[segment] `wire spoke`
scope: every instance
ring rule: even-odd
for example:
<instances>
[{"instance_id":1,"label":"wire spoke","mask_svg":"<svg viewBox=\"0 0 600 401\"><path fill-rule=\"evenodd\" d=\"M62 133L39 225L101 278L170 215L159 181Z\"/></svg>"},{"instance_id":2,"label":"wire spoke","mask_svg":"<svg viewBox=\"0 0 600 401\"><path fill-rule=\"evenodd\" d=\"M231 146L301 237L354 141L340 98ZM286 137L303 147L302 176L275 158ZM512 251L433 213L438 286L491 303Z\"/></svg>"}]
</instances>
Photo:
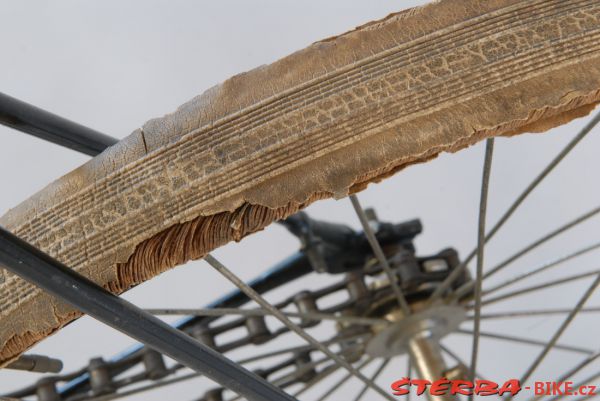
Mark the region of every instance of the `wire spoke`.
<instances>
[{"instance_id":1,"label":"wire spoke","mask_svg":"<svg viewBox=\"0 0 600 401\"><path fill-rule=\"evenodd\" d=\"M513 202L503 215L487 234L484 241L486 244L509 219L528 196L571 151L600 121L600 113L597 113L561 151L527 187ZM432 294L428 302L431 304L439 300L442 296L460 276L472 260L477 254L477 246L458 267L444 280Z\"/></svg>"},{"instance_id":2,"label":"wire spoke","mask_svg":"<svg viewBox=\"0 0 600 401\"><path fill-rule=\"evenodd\" d=\"M156 315L179 315L202 316L214 316L218 317L228 315L239 315L248 317L261 316L272 316L268 311L261 309L216 308L190 309L173 308L171 309L144 309L149 313ZM343 322L361 325L389 324L389 321L383 319L363 317L336 315L323 313L309 312L302 313L282 311L285 316L295 318L301 318L317 320L331 320L339 322Z\"/></svg>"},{"instance_id":3,"label":"wire spoke","mask_svg":"<svg viewBox=\"0 0 600 401\"><path fill-rule=\"evenodd\" d=\"M574 389L579 389L580 387L596 381L596 380L600 379L600 372L596 372L596 373L590 376L574 385L573 386ZM596 395L598 394L589 394L591 395L586 395L578 398L574 401L578 401L587 399ZM553 401L567 397L564 395L558 395L548 400L549 401Z\"/></svg>"},{"instance_id":4,"label":"wire spoke","mask_svg":"<svg viewBox=\"0 0 600 401\"><path fill-rule=\"evenodd\" d=\"M324 401L328 398L344 384L352 377L352 374L348 373L343 378L338 381L326 392L317 400L319 401ZM374 359L373 357L369 357L358 366L357 369L360 370L370 364Z\"/></svg>"},{"instance_id":5,"label":"wire spoke","mask_svg":"<svg viewBox=\"0 0 600 401\"><path fill-rule=\"evenodd\" d=\"M459 364L468 367L464 360L463 360L456 354L447 347L442 344L440 344L441 349ZM475 378L478 378L482 380L486 380L479 372L475 372Z\"/></svg>"},{"instance_id":6,"label":"wire spoke","mask_svg":"<svg viewBox=\"0 0 600 401\"><path fill-rule=\"evenodd\" d=\"M516 318L523 318L539 316L558 315L570 313L572 309L551 309L547 310L518 311L512 312L503 312L483 314L481 315L481 319L493 319ZM600 307L591 307L589 308L582 308L579 313L600 313ZM473 316L472 316L467 317L472 320Z\"/></svg>"},{"instance_id":7,"label":"wire spoke","mask_svg":"<svg viewBox=\"0 0 600 401\"><path fill-rule=\"evenodd\" d=\"M379 376L385 369L388 365L391 359L387 358L382 361L382 362L378 368L371 377L370 379L372 382L376 382L376 381ZM354 400L355 401L360 401L369 388L369 386L365 384Z\"/></svg>"},{"instance_id":8,"label":"wire spoke","mask_svg":"<svg viewBox=\"0 0 600 401\"><path fill-rule=\"evenodd\" d=\"M542 351L527 370L521 379L521 383L525 384L532 374L543 361L552 348L577 315L587 301L592 295L600 283L600 274L599 274L580 299L575 307L567 317Z\"/></svg>"},{"instance_id":9,"label":"wire spoke","mask_svg":"<svg viewBox=\"0 0 600 401\"><path fill-rule=\"evenodd\" d=\"M518 290L487 299L483 301L482 305L486 306L497 302L509 299L526 294L555 286L562 285L570 282L579 280L600 274L600 270L596 270L594 271L588 272L576 275L547 282L542 284L524 288L525 289Z\"/></svg>"},{"instance_id":10,"label":"wire spoke","mask_svg":"<svg viewBox=\"0 0 600 401\"><path fill-rule=\"evenodd\" d=\"M293 372L279 378L274 381L274 384L281 387L288 386L294 383L294 381L311 370L329 361L329 358L326 356L301 366L300 368Z\"/></svg>"},{"instance_id":11,"label":"wire spoke","mask_svg":"<svg viewBox=\"0 0 600 401\"><path fill-rule=\"evenodd\" d=\"M560 378L555 381L557 382L563 382L567 380L569 378L573 376L591 363L600 358L600 351L597 351L597 352L590 356L585 359L569 371L561 376Z\"/></svg>"},{"instance_id":12,"label":"wire spoke","mask_svg":"<svg viewBox=\"0 0 600 401\"><path fill-rule=\"evenodd\" d=\"M304 374L317 367L329 361L330 358L324 357L317 360L301 366L298 370L285 375L273 381L273 384L281 388L287 387L295 383L296 380ZM236 396L228 401L236 401L244 399L240 396ZM317 383L315 382L313 385Z\"/></svg>"},{"instance_id":13,"label":"wire spoke","mask_svg":"<svg viewBox=\"0 0 600 401\"><path fill-rule=\"evenodd\" d=\"M490 338L507 341L514 342L522 344L541 346L545 347L548 343L542 341L531 339L502 334L486 332L480 332L480 336ZM594 350L567 345L558 344L554 344L554 348L572 352L577 353L588 355L593 354ZM460 329L455 332L462 334L471 335L474 333L470 330Z\"/></svg>"},{"instance_id":14,"label":"wire spoke","mask_svg":"<svg viewBox=\"0 0 600 401\"><path fill-rule=\"evenodd\" d=\"M600 357L600 351L599 351L592 355L591 355L578 364L555 381L556 382L565 382L591 363ZM535 401L545 396L543 395L539 395L530 399L530 401ZM558 398L553 398L556 399ZM550 401L552 400L547 400Z\"/></svg>"},{"instance_id":15,"label":"wire spoke","mask_svg":"<svg viewBox=\"0 0 600 401\"><path fill-rule=\"evenodd\" d=\"M547 234L525 247L488 271L484 274L483 279L486 279L500 271L531 251L557 236L593 217L600 213L600 206L599 206L578 217L562 226ZM459 298L467 293L472 289L474 284L469 282L464 284L455 291L454 298Z\"/></svg>"},{"instance_id":16,"label":"wire spoke","mask_svg":"<svg viewBox=\"0 0 600 401\"><path fill-rule=\"evenodd\" d=\"M491 276L537 247L541 245L560 234L563 233L594 216L600 212L600 207L597 207L567 223L564 225L542 237L515 254L511 256L493 268L485 274L485 279Z\"/></svg>"},{"instance_id":17,"label":"wire spoke","mask_svg":"<svg viewBox=\"0 0 600 401\"><path fill-rule=\"evenodd\" d=\"M513 278L484 291L482 295L488 295L499 290L526 279L552 268L560 265L565 262L600 248L600 242L598 242L589 246L544 264L537 268L529 272L517 276ZM461 293L456 295L460 297Z\"/></svg>"},{"instance_id":18,"label":"wire spoke","mask_svg":"<svg viewBox=\"0 0 600 401\"><path fill-rule=\"evenodd\" d=\"M183 376L167 379L153 383L127 391L96 397L89 400L91 401L107 401L152 390L173 384L203 376L195 372ZM245 364L262 360L290 353L294 353L315 350L314 346L308 345L300 346L290 347L257 355L236 361L239 364ZM351 341L356 340L370 336L370 333L350 336L336 336L322 343L325 345L330 345L345 341ZM174 372L185 366L178 364L169 369Z\"/></svg>"},{"instance_id":19,"label":"wire spoke","mask_svg":"<svg viewBox=\"0 0 600 401\"><path fill-rule=\"evenodd\" d=\"M373 383L344 359L333 352L292 321L244 282L225 266L209 254L204 259L214 268L235 285L259 305L268 311L289 329L329 357L339 365L347 370L352 374L375 390L387 399L394 401L393 397L380 387Z\"/></svg>"},{"instance_id":20,"label":"wire spoke","mask_svg":"<svg viewBox=\"0 0 600 401\"><path fill-rule=\"evenodd\" d=\"M185 375L178 377L167 379L149 384L144 386L129 390L118 393L104 395L87 399L87 401L108 401L125 397L153 390L174 384L200 377L202 375L198 373L190 373Z\"/></svg>"},{"instance_id":21,"label":"wire spoke","mask_svg":"<svg viewBox=\"0 0 600 401\"><path fill-rule=\"evenodd\" d=\"M356 195L353 194L349 196L350 200L363 228L363 230L372 249L379 263L384 270L387 276L401 308L405 315L410 315L411 311L404 295L397 281L397 278L392 269L369 223L368 218Z\"/></svg>"},{"instance_id":22,"label":"wire spoke","mask_svg":"<svg viewBox=\"0 0 600 401\"><path fill-rule=\"evenodd\" d=\"M277 356L288 353L297 352L302 352L307 351L316 350L314 346L310 345L306 345L304 346L299 346L291 347L251 357L239 361L236 363L248 363ZM344 341L351 341L363 338L370 337L372 334L359 334L361 335L349 336L345 336L337 338L335 337L329 340L322 343L323 345L327 346L338 343Z\"/></svg>"},{"instance_id":23,"label":"wire spoke","mask_svg":"<svg viewBox=\"0 0 600 401\"><path fill-rule=\"evenodd\" d=\"M525 383L553 348L590 354L590 350L557 344L558 340L578 313L600 312L600 307L582 308L600 282L600 270L582 274L513 292L482 301L482 297L526 279L583 254L600 248L600 242L549 263L543 265L530 272L522 274L482 292L482 279L489 277L549 240L594 216L600 212L599 207L555 230L526 247L483 274L484 246L509 219L528 196L543 180L595 126L600 120L599 112L567 145L519 196L489 232L485 233L485 215L494 139L487 140L481 196L477 247L453 272L457 277L448 277L430 298L430 303L442 296L472 259L477 257L477 274L475 282L464 285L454 294L464 295L475 287L474 320L473 339L471 378L481 377L475 372L480 336L545 346L543 350L525 373L521 382ZM205 259L265 309L242 309L226 308L204 309L147 309L148 312L159 315L223 316L228 315L255 316L275 316L287 327L312 345L293 347L256 356L237 362L241 364L300 350L319 350L327 356L317 361L304 365L292 374L280 378L276 382L295 377L331 359L335 362L322 371L295 395L299 395L343 366L349 372L318 400L323 401L333 394L338 388L355 375L366 384L354 401L359 401L370 387L390 399L394 399L373 383L391 361L385 358L370 379L361 374L360 370L375 360L371 357L355 368L341 356L332 352L327 346L344 340L334 339L320 343L288 318L301 318L317 320L328 320L363 325L389 323L383 319L358 317L312 312L303 313L280 311L243 283L239 284L238 278L209 254ZM481 314L481 306L564 283L585 278L592 275L598 276L580 300L574 309L560 309L540 311L526 311L489 314ZM489 333L481 333L480 328L481 319L512 317L539 316L565 313L569 315L548 343ZM360 220L367 238L377 259L387 275L402 310L407 314L412 313L394 273L356 196L351 194L350 199ZM159 381L127 391L91 398L95 401L108 401L203 376L196 372ZM564 381L600 357L600 352L596 352L563 375L558 381ZM442 345L442 349L460 364L465 364L454 353ZM583 385L600 377L598 373L578 384ZM408 357L408 374L411 374L411 361ZM178 369L172 368L173 372L184 366L176 365ZM557 396L548 401L556 400L563 397ZM354 336L360 338L368 335Z\"/></svg>"},{"instance_id":24,"label":"wire spoke","mask_svg":"<svg viewBox=\"0 0 600 401\"><path fill-rule=\"evenodd\" d=\"M480 202L478 222L478 236L477 259L475 295L474 320L474 330L471 359L469 378L473 382L475 378L476 367L478 355L481 307L481 292L483 273L484 252L485 240L485 225L487 209L487 202L489 190L489 182L492 164L494 143L494 138L489 138L486 142L485 157L482 178ZM473 393L469 397L469 401L473 400Z\"/></svg>"}]
</instances>

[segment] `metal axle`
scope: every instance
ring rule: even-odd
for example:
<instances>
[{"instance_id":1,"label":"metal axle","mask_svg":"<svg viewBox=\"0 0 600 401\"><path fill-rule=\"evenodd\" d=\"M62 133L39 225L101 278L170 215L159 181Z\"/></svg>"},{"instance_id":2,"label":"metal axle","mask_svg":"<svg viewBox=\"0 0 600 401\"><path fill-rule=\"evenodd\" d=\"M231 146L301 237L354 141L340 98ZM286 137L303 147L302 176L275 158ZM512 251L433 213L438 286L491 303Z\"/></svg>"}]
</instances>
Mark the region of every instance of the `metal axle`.
<instances>
[{"instance_id":1,"label":"metal axle","mask_svg":"<svg viewBox=\"0 0 600 401\"><path fill-rule=\"evenodd\" d=\"M445 373L448 369L442 357L442 350L437 341L434 340L423 332L423 335L414 337L408 343L410 357L420 379L425 379L432 382L444 377ZM428 401L453 401L453 398L449 393L442 396L435 396L427 393Z\"/></svg>"}]
</instances>

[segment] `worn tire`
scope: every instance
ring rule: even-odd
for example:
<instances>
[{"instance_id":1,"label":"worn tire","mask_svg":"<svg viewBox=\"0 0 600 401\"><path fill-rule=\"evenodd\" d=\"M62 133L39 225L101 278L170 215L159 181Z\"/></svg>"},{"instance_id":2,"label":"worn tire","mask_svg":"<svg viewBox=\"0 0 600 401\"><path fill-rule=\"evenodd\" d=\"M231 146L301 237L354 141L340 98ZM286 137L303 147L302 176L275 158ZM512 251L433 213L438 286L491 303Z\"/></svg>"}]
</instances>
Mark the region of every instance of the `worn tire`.
<instances>
[{"instance_id":1,"label":"worn tire","mask_svg":"<svg viewBox=\"0 0 600 401\"><path fill-rule=\"evenodd\" d=\"M600 99L600 2L596 0L443 0L434 4L398 13L335 38L324 40L274 63L234 77L190 101L171 114L149 122L116 145L69 174L57 180L0 218L1 225L117 294L187 260L199 258L216 247L254 232L320 198L345 196L408 165L429 160L444 151L456 151L486 137L544 130L588 113ZM8 273L0 287L0 366L79 315L77 311Z\"/></svg>"}]
</instances>

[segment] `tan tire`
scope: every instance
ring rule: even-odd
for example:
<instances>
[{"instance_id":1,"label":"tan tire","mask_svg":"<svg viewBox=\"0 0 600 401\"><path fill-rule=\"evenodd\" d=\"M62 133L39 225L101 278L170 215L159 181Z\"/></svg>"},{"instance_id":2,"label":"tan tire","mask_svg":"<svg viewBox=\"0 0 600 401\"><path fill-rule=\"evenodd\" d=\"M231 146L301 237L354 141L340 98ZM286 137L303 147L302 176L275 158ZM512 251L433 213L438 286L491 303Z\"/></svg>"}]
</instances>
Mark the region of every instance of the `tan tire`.
<instances>
[{"instance_id":1,"label":"tan tire","mask_svg":"<svg viewBox=\"0 0 600 401\"><path fill-rule=\"evenodd\" d=\"M398 13L340 36L324 40L272 64L232 78L180 107L175 113L151 121L83 166L54 182L0 218L1 225L117 294L187 260L199 258L214 248L258 230L320 198L345 196L410 164L426 161L445 151L457 151L486 137L544 130L588 113L600 99L600 2L594 0L444 0L431 5ZM6 272L0 288L0 366L79 315L77 311Z\"/></svg>"}]
</instances>

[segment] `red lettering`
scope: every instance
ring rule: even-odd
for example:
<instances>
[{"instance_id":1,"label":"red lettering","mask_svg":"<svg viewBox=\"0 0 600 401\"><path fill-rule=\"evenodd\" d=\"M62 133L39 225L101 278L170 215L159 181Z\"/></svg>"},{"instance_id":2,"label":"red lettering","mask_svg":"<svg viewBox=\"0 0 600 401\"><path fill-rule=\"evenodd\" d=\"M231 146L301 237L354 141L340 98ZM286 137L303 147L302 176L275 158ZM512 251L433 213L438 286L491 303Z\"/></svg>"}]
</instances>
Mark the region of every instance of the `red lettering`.
<instances>
[{"instance_id":1,"label":"red lettering","mask_svg":"<svg viewBox=\"0 0 600 401\"><path fill-rule=\"evenodd\" d=\"M579 390L579 393L583 395L589 396L593 396L597 395L596 390L596 386L594 385L589 385L587 386L581 386ZM584 390L587 388L589 391Z\"/></svg>"},{"instance_id":2,"label":"red lettering","mask_svg":"<svg viewBox=\"0 0 600 401\"><path fill-rule=\"evenodd\" d=\"M474 384L472 382L463 380L454 380L453 382L452 380L451 391L451 395L458 395L456 394L465 395L470 395L474 393L470 390L474 388Z\"/></svg>"},{"instance_id":3,"label":"red lettering","mask_svg":"<svg viewBox=\"0 0 600 401\"><path fill-rule=\"evenodd\" d=\"M537 395L544 395L545 393L545 386L543 382L535 382L534 387L534 394Z\"/></svg>"},{"instance_id":4,"label":"red lettering","mask_svg":"<svg viewBox=\"0 0 600 401\"><path fill-rule=\"evenodd\" d=\"M513 396L517 395L521 390L522 389L520 383L520 381L516 379L513 379L506 381L503 385L498 391L498 395L502 396L506 393L510 393L512 397Z\"/></svg>"},{"instance_id":5,"label":"red lettering","mask_svg":"<svg viewBox=\"0 0 600 401\"><path fill-rule=\"evenodd\" d=\"M494 382L486 380L477 380L476 385L474 390L475 394L482 396L486 396L495 395L498 391L498 385Z\"/></svg>"},{"instance_id":6,"label":"red lettering","mask_svg":"<svg viewBox=\"0 0 600 401\"><path fill-rule=\"evenodd\" d=\"M565 395L561 388L561 387L563 383L561 382L557 383L552 383L552 394L555 395Z\"/></svg>"},{"instance_id":7,"label":"red lettering","mask_svg":"<svg viewBox=\"0 0 600 401\"><path fill-rule=\"evenodd\" d=\"M431 383L429 380L419 379L413 379L411 382L412 386L416 385L417 389L416 394L420 396L421 395L425 392L427 388Z\"/></svg>"},{"instance_id":8,"label":"red lettering","mask_svg":"<svg viewBox=\"0 0 600 401\"><path fill-rule=\"evenodd\" d=\"M564 385L564 394L569 396L574 395L573 390L573 382L569 381L571 382L565 382Z\"/></svg>"},{"instance_id":9,"label":"red lettering","mask_svg":"<svg viewBox=\"0 0 600 401\"><path fill-rule=\"evenodd\" d=\"M434 396L440 396L444 395L448 393L450 381L444 377L433 382L430 389L430 394Z\"/></svg>"},{"instance_id":10,"label":"red lettering","mask_svg":"<svg viewBox=\"0 0 600 401\"><path fill-rule=\"evenodd\" d=\"M391 384L391 388L393 392L393 394L397 396L409 394L409 390L402 387L406 386L410 386L410 378L406 377L405 377Z\"/></svg>"}]
</instances>

